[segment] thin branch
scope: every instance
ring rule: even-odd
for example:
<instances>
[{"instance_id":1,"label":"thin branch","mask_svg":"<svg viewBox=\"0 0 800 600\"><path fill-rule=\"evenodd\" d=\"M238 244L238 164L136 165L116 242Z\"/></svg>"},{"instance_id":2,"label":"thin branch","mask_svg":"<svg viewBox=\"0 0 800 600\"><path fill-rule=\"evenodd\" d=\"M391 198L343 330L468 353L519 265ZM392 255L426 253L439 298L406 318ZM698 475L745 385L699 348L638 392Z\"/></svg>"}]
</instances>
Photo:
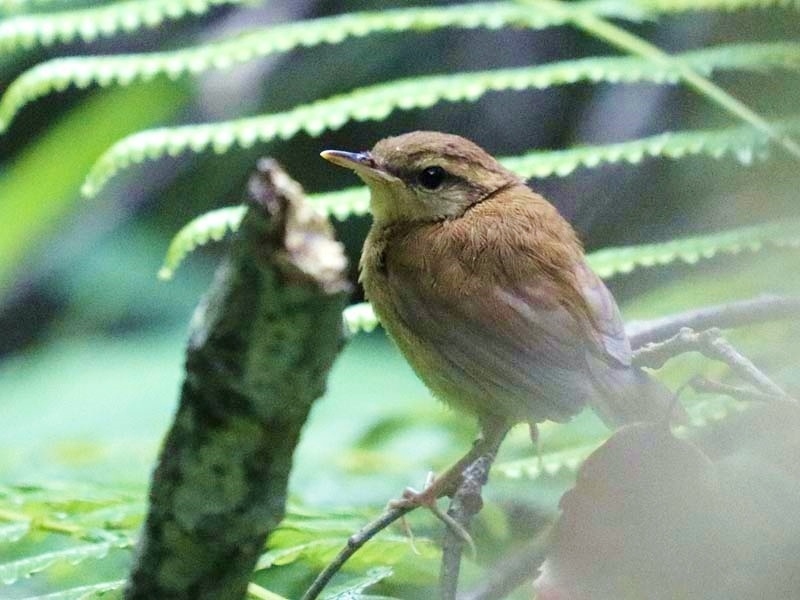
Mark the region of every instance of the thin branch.
<instances>
[{"instance_id":1,"label":"thin branch","mask_svg":"<svg viewBox=\"0 0 800 600\"><path fill-rule=\"evenodd\" d=\"M741 378L752 385L764 394L786 398L786 393L766 375L722 337L720 331L714 328L697 333L688 328L682 328L678 334L662 342L650 344L637 350L634 354L634 363L640 366L658 369L664 365L669 359L683 353L695 351L726 364Z\"/></svg>"},{"instance_id":2,"label":"thin branch","mask_svg":"<svg viewBox=\"0 0 800 600\"><path fill-rule=\"evenodd\" d=\"M465 470L486 454L494 456L508 431L508 426L484 426L482 434L467 453L420 493L407 490L401 500L391 502L388 510L348 539L347 543L337 556L318 576L300 600L314 600L350 557L374 536L397 520L415 509L433 502L438 498L448 495L454 495L458 490ZM443 521L450 527L451 516Z\"/></svg>"},{"instance_id":3,"label":"thin branch","mask_svg":"<svg viewBox=\"0 0 800 600\"><path fill-rule=\"evenodd\" d=\"M466 531L473 517L481 510L483 503L481 494L483 486L487 483L490 469L496 455L497 447L476 459L464 472L462 481L455 493L448 509L447 514ZM460 569L460 563L465 541L452 527L447 529L443 543L443 555L440 576L440 600L454 600L456 596Z\"/></svg>"},{"instance_id":4,"label":"thin branch","mask_svg":"<svg viewBox=\"0 0 800 600\"><path fill-rule=\"evenodd\" d=\"M349 538L346 545L335 558L317 577L301 598L301 600L315 600L321 592L352 555L356 552L367 542L380 532L402 517L416 508L415 506L404 506L389 509L376 519L365 526Z\"/></svg>"},{"instance_id":5,"label":"thin branch","mask_svg":"<svg viewBox=\"0 0 800 600\"><path fill-rule=\"evenodd\" d=\"M703 376L695 376L687 383L693 390L699 393L707 393L725 395L735 399L747 402L757 402L761 403L797 401L786 396L770 394L750 389L722 383L710 380Z\"/></svg>"},{"instance_id":6,"label":"thin branch","mask_svg":"<svg viewBox=\"0 0 800 600\"><path fill-rule=\"evenodd\" d=\"M677 334L682 328L687 327L697 331L715 327L724 329L777 320L800 317L800 298L771 295L764 295L751 299L727 303L679 313L656 319L643 321L632 321L626 324L626 330L632 347L636 349L650 343L663 341Z\"/></svg>"}]
</instances>

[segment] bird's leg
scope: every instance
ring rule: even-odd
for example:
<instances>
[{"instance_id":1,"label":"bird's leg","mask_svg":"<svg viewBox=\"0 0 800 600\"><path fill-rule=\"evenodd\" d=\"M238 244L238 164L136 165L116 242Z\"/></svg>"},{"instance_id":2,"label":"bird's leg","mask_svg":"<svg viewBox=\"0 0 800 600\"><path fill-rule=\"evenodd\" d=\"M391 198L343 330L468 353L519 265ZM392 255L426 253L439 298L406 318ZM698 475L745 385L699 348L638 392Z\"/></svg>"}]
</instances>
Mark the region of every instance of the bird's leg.
<instances>
[{"instance_id":1,"label":"bird's leg","mask_svg":"<svg viewBox=\"0 0 800 600\"><path fill-rule=\"evenodd\" d=\"M410 488L405 489L400 499L394 500L389 503L390 508L406 508L424 506L431 508L435 505L437 499L444 496L452 496L461 482L464 470L479 458L489 453L494 454L510 428L506 422L482 419L481 424L481 434L475 441L471 449L460 459L440 475L435 476L431 473L427 479L425 487L421 492Z\"/></svg>"}]
</instances>

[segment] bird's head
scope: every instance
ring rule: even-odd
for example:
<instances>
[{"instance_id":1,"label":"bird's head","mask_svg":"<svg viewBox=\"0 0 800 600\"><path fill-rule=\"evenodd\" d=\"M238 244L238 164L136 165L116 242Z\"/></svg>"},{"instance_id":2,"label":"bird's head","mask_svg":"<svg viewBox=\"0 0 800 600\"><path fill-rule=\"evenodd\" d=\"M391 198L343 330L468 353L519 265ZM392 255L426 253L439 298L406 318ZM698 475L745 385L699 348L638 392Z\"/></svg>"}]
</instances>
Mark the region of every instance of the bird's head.
<instances>
[{"instance_id":1,"label":"bird's head","mask_svg":"<svg viewBox=\"0 0 800 600\"><path fill-rule=\"evenodd\" d=\"M493 157L471 141L455 135L433 132L417 131L379 141L371 151L355 152L328 150L321 153L322 157L333 163L353 170L370 187L372 212L376 223L387 225L396 221L432 221L460 217L471 207L500 190L522 182L519 178L499 164Z\"/></svg>"}]
</instances>

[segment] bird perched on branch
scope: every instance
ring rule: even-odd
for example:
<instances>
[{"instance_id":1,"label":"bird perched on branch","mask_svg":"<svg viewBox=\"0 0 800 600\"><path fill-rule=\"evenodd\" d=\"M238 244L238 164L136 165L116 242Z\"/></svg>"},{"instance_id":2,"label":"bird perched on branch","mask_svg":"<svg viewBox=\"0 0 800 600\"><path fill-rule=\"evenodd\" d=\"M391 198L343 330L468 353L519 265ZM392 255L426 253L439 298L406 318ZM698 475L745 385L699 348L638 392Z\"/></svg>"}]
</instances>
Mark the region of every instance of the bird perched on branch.
<instances>
[{"instance_id":1,"label":"bird perched on branch","mask_svg":"<svg viewBox=\"0 0 800 600\"><path fill-rule=\"evenodd\" d=\"M418 375L439 400L477 416L485 439L502 437L513 423L528 422L535 433L535 424L544 420L565 422L589 404L609 427L636 421L664 420L672 403L668 391L631 363L631 350L615 300L601 280L588 268L578 236L552 205L476 144L456 135L419 131L381 140L368 152L323 151L322 158L352 170L370 187L373 221L361 258L361 283L384 327ZM427 493L425 501L442 493L442 486Z\"/></svg>"}]
</instances>

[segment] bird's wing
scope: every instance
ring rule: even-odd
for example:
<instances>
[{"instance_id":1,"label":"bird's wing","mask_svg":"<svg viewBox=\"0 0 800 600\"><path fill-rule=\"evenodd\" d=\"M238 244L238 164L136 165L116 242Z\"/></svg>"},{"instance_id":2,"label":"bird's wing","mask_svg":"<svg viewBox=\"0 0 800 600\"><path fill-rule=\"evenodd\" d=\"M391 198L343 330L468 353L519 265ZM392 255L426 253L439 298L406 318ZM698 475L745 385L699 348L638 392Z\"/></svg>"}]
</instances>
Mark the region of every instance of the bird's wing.
<instances>
[{"instance_id":1,"label":"bird's wing","mask_svg":"<svg viewBox=\"0 0 800 600\"><path fill-rule=\"evenodd\" d=\"M600 350L600 355L606 359L612 359L622 366L630 366L632 358L631 348L617 304L610 292L603 282L588 266L584 261L576 265L576 275L582 295L592 316L592 328L597 345L594 350Z\"/></svg>"}]
</instances>

